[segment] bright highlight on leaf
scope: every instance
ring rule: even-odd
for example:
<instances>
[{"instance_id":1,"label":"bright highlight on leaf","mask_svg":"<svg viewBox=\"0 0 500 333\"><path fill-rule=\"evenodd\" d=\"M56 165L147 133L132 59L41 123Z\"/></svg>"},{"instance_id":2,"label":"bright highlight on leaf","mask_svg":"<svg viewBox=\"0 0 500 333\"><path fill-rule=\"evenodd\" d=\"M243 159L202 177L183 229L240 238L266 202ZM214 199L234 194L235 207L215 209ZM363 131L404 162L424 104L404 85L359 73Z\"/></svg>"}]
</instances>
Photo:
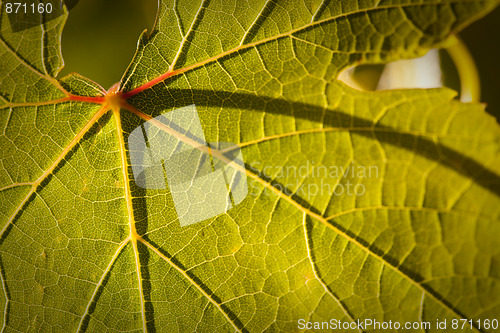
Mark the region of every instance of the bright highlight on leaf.
<instances>
[{"instance_id":1,"label":"bright highlight on leaf","mask_svg":"<svg viewBox=\"0 0 500 333\"><path fill-rule=\"evenodd\" d=\"M0 261L2 325L4 331L122 332L127 331L287 331L315 329L317 325L346 323L358 331L380 331L373 323L392 322L394 331L403 330L405 323L430 323L419 330L437 331L439 322L460 323L459 331L494 331L500 317L500 153L500 127L480 104L464 104L454 100L456 93L445 88L364 92L354 90L336 79L343 69L359 63L380 63L422 55L431 48L443 46L451 35L493 9L499 1L242 1L160 0L156 27L140 36L136 55L119 83L108 91L78 74L57 78L63 63L59 43L66 15L19 32L12 31L5 13L5 1L0 1ZM197 110L180 127L168 120L149 133L147 126L194 104ZM136 163L146 167L163 186L137 186ZM167 154L157 146L166 145L173 139L168 149L191 155ZM225 194L223 210L218 199L211 191ZM142 151L130 143L141 136ZM198 224L181 222L190 213ZM146 161L144 149L157 156ZM223 169L217 178L202 178ZM367 320L373 325L355 326Z\"/></svg>"}]
</instances>

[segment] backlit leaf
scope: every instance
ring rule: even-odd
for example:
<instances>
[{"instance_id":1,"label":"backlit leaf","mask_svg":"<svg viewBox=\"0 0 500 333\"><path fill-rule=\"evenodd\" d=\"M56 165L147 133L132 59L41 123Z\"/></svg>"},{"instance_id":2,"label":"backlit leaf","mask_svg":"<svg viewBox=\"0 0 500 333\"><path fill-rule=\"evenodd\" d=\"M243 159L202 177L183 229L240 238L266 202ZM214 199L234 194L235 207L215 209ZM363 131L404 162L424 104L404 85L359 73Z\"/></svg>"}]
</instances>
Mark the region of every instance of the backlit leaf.
<instances>
[{"instance_id":1,"label":"backlit leaf","mask_svg":"<svg viewBox=\"0 0 500 333\"><path fill-rule=\"evenodd\" d=\"M445 44L448 37L494 8L499 1L253 1L160 1L156 27L141 35L136 54L119 84L108 91L78 74L57 78L62 62L59 40L66 16L20 32L11 32L2 0L0 47L0 263L2 286L0 297L1 321L5 331L160 331L304 331L306 322L351 323L368 319L380 322L430 322L429 331L437 331L436 321L473 320L458 331L492 331L483 322L500 318L500 251L497 244L500 231L500 127L481 105L458 103L452 90L444 89L359 92L336 80L340 71L355 64L385 62L424 54L430 48ZM139 186L134 169L131 133L146 133L145 121L157 126L158 139L167 132L182 144L209 153L214 171L219 167L234 180L240 173L246 181L248 193L240 197L232 186L231 209L208 218L218 198L212 186L202 187L200 222L182 227L173 186ZM178 110L196 110L203 138L194 134L198 120L184 119L191 127L181 134L171 116ZM208 173L181 167L176 172L197 173L197 180ZM180 155L171 161L189 161L189 155ZM154 141L152 135L143 145L149 149ZM357 331L378 331L373 327L362 327ZM242 163L235 162L241 150Z\"/></svg>"}]
</instances>

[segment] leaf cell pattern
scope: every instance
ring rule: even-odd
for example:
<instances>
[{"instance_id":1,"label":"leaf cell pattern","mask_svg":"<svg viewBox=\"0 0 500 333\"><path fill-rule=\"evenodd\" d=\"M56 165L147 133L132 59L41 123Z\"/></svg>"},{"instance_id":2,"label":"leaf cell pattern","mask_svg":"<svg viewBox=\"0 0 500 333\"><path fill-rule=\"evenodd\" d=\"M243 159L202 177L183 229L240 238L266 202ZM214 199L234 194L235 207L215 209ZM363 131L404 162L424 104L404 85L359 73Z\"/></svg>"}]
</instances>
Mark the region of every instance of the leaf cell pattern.
<instances>
[{"instance_id":1,"label":"leaf cell pattern","mask_svg":"<svg viewBox=\"0 0 500 333\"><path fill-rule=\"evenodd\" d=\"M377 63L417 56L446 42L447 37L494 8L499 1L292 1L160 0L156 27L141 36L135 56L119 84L108 91L78 74L56 78L63 64L59 40L66 16L18 33L11 33L2 0L0 21L0 250L2 331L297 331L297 320L350 322L367 318L397 322L498 318L500 311L500 251L496 245L500 231L500 127L481 105L458 103L448 89L360 92L346 86L335 78L342 69L358 63ZM143 189L134 184L126 139L135 128L161 114L192 104L196 105L207 142L235 142L243 154L250 193L240 205L216 217L187 227L180 227L169 189ZM363 195L347 194L349 188L365 189Z\"/></svg>"}]
</instances>

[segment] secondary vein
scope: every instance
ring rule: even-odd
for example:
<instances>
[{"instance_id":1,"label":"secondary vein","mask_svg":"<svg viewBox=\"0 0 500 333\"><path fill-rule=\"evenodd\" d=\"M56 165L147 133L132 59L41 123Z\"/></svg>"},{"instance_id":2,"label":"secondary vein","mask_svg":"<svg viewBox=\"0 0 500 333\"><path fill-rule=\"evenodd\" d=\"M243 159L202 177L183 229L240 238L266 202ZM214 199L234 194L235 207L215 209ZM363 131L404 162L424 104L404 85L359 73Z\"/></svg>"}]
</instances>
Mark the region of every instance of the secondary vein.
<instances>
[{"instance_id":1,"label":"secondary vein","mask_svg":"<svg viewBox=\"0 0 500 333\"><path fill-rule=\"evenodd\" d=\"M130 179L128 171L128 167L125 142L123 135L123 131L121 123L120 111L119 107L113 108L113 114L116 124L117 135L119 143L120 156L121 158L122 174L124 182L125 194L125 198L127 210L129 229L129 237L132 242L135 261L138 284L139 295L140 295L141 312L143 327L143 332L147 332L147 326L145 304L144 294L143 290L141 269L139 253L137 243L137 239L140 237L137 233L135 225L134 210L133 211L132 196L130 186Z\"/></svg>"}]
</instances>

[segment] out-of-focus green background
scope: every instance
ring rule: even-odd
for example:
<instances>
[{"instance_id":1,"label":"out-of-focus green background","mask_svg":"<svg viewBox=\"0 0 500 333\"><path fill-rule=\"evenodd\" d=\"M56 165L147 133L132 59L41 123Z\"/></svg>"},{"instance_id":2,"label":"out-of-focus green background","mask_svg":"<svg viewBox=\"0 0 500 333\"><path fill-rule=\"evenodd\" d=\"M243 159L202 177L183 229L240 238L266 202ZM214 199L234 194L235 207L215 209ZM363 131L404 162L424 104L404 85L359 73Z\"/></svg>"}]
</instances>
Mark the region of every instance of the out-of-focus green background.
<instances>
[{"instance_id":1,"label":"out-of-focus green background","mask_svg":"<svg viewBox=\"0 0 500 333\"><path fill-rule=\"evenodd\" d=\"M72 72L76 72L93 80L107 89L120 80L133 57L140 34L146 29L150 30L154 23L158 6L158 0L80 0L78 4L71 10L62 35L62 48L65 66L59 76L61 77Z\"/></svg>"},{"instance_id":2,"label":"out-of-focus green background","mask_svg":"<svg viewBox=\"0 0 500 333\"><path fill-rule=\"evenodd\" d=\"M62 46L66 66L60 76L73 72L77 72L99 83L106 89L120 80L134 54L139 35L145 29L150 30L154 23L158 4L156 0L80 0L77 6L71 10L68 20L63 33ZM500 86L498 82L500 77L500 7L494 11L465 29L460 35L475 59L479 72L481 83L481 101L487 104L487 111L496 116L500 121ZM451 84L451 88L458 89L458 84Z\"/></svg>"},{"instance_id":3,"label":"out-of-focus green background","mask_svg":"<svg viewBox=\"0 0 500 333\"><path fill-rule=\"evenodd\" d=\"M479 73L481 84L481 101L487 104L487 111L495 116L500 123L500 86L499 82L500 78L500 6L491 13L463 30L459 35L465 43L475 60Z\"/></svg>"}]
</instances>

